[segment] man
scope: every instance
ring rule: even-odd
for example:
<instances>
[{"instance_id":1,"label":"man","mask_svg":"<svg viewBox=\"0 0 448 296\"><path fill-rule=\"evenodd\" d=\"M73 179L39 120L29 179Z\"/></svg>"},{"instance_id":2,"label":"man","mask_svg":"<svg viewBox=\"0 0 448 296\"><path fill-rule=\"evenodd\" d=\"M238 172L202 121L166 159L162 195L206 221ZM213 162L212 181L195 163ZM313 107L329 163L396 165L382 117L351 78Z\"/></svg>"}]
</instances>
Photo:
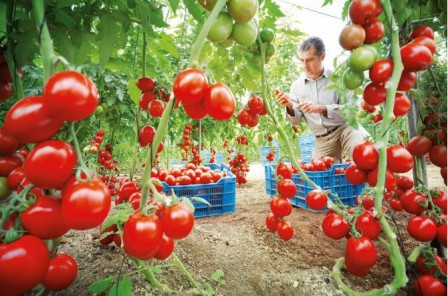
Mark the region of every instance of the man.
<instances>
[{"instance_id":1,"label":"man","mask_svg":"<svg viewBox=\"0 0 448 296\"><path fill-rule=\"evenodd\" d=\"M302 43L299 49L299 57L304 73L292 85L288 95L280 91L275 92L276 99L278 103L286 108L286 118L294 125L298 124L303 116L310 130L315 136L315 147L313 153L313 157L318 157L329 156L333 157L336 163L340 163L342 159L342 155L351 155L354 146L363 141L368 134L362 127L357 130L347 125L341 113L342 106L338 97L335 89L327 89L332 83L329 79L331 72L323 67L323 61L325 57L325 47L323 41L317 37L310 37Z\"/></svg>"}]
</instances>

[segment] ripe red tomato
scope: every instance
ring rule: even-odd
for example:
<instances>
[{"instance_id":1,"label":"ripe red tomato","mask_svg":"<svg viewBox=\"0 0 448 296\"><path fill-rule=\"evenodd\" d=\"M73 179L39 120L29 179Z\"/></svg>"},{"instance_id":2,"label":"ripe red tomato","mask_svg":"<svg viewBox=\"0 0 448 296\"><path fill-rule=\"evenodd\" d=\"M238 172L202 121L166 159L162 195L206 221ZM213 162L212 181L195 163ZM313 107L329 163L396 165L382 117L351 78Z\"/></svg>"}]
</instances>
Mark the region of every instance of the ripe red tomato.
<instances>
[{"instance_id":1,"label":"ripe red tomato","mask_svg":"<svg viewBox=\"0 0 448 296\"><path fill-rule=\"evenodd\" d=\"M422 255L419 256L416 261L416 265L418 269L422 274L429 275L434 275L438 270L438 266L446 275L447 271L447 265L444 259L439 256L436 254L432 254L427 258L426 258Z\"/></svg>"},{"instance_id":2,"label":"ripe red tomato","mask_svg":"<svg viewBox=\"0 0 448 296\"><path fill-rule=\"evenodd\" d=\"M273 213L269 213L266 218L265 223L268 230L272 232L275 232L279 221L278 217L276 217Z\"/></svg>"},{"instance_id":3,"label":"ripe red tomato","mask_svg":"<svg viewBox=\"0 0 448 296\"><path fill-rule=\"evenodd\" d=\"M386 99L386 89L383 85L378 85L372 82L369 82L365 87L363 91L363 98L365 102L371 105L377 105L385 101Z\"/></svg>"},{"instance_id":4,"label":"ripe red tomato","mask_svg":"<svg viewBox=\"0 0 448 296\"><path fill-rule=\"evenodd\" d=\"M434 32L432 28L428 26L424 25L419 27L418 27L413 30L410 35L410 38L416 38L420 36L424 36L434 39Z\"/></svg>"},{"instance_id":5,"label":"ripe red tomato","mask_svg":"<svg viewBox=\"0 0 448 296\"><path fill-rule=\"evenodd\" d=\"M60 291L64 290L70 286L74 281L76 279L78 268L77 262L70 255L63 253L58 253L55 257L51 259L49 267L45 277L42 282L42 283L46 290L53 291Z\"/></svg>"},{"instance_id":6,"label":"ripe red tomato","mask_svg":"<svg viewBox=\"0 0 448 296\"><path fill-rule=\"evenodd\" d=\"M48 79L44 86L43 92L43 96L49 110L49 113L53 118L66 121L78 121L86 118L92 114L97 106L99 98L98 91L94 83L84 74L74 71L67 70L69 71L61 71L54 74Z\"/></svg>"},{"instance_id":7,"label":"ripe red tomato","mask_svg":"<svg viewBox=\"0 0 448 296\"><path fill-rule=\"evenodd\" d=\"M20 142L19 144L18 140L14 138L11 134L7 132L3 126L0 126L0 154L4 154L5 155L14 153L14 152L24 146Z\"/></svg>"},{"instance_id":8,"label":"ripe red tomato","mask_svg":"<svg viewBox=\"0 0 448 296\"><path fill-rule=\"evenodd\" d=\"M403 147L399 145L394 145L387 147L387 167L392 171L396 173L405 173L412 169L414 164L413 157L408 150Z\"/></svg>"},{"instance_id":9,"label":"ripe red tomato","mask_svg":"<svg viewBox=\"0 0 448 296\"><path fill-rule=\"evenodd\" d=\"M417 76L415 72L403 71L400 78L397 88L398 91L407 91L411 89L414 85L417 79Z\"/></svg>"},{"instance_id":10,"label":"ripe red tomato","mask_svg":"<svg viewBox=\"0 0 448 296\"><path fill-rule=\"evenodd\" d=\"M5 244L0 244L0 285L2 292L6 295L19 295L29 291L43 280L47 272L50 262L50 256L48 248L42 240L32 235L26 235L13 242Z\"/></svg>"},{"instance_id":11,"label":"ripe red tomato","mask_svg":"<svg viewBox=\"0 0 448 296\"><path fill-rule=\"evenodd\" d=\"M21 221L23 226L29 233L42 239L54 239L64 235L70 228L63 222L61 211L61 199L56 197L43 195L44 196L38 196L34 204L30 207L21 213Z\"/></svg>"},{"instance_id":12,"label":"ripe red tomato","mask_svg":"<svg viewBox=\"0 0 448 296\"><path fill-rule=\"evenodd\" d=\"M195 120L199 120L207 116L207 110L206 112L204 101L202 100L195 104L183 104L183 107L185 112L191 119Z\"/></svg>"},{"instance_id":13,"label":"ripe red tomato","mask_svg":"<svg viewBox=\"0 0 448 296\"><path fill-rule=\"evenodd\" d=\"M248 109L242 108L244 109L240 109L240 111L238 113L237 118L238 122L242 125L247 125L250 121L252 116L249 111Z\"/></svg>"},{"instance_id":14,"label":"ripe red tomato","mask_svg":"<svg viewBox=\"0 0 448 296\"><path fill-rule=\"evenodd\" d=\"M365 23L367 18L371 16L376 16L381 13L382 9L380 2L376 0L354 0L349 7L349 14L350 18L354 24L357 24L361 25Z\"/></svg>"},{"instance_id":15,"label":"ripe red tomato","mask_svg":"<svg viewBox=\"0 0 448 296\"><path fill-rule=\"evenodd\" d=\"M216 83L209 86L205 94L204 101L206 110L208 115L217 120L227 120L231 118L235 110L236 104L235 98L233 94L229 88L225 84L221 83Z\"/></svg>"},{"instance_id":16,"label":"ripe red tomato","mask_svg":"<svg viewBox=\"0 0 448 296\"><path fill-rule=\"evenodd\" d=\"M130 216L128 220L124 223L123 230L123 247L126 253L134 257L144 260L152 258L157 252L162 242L163 232L162 224L156 215L146 216L139 212L136 212Z\"/></svg>"},{"instance_id":17,"label":"ripe red tomato","mask_svg":"<svg viewBox=\"0 0 448 296\"><path fill-rule=\"evenodd\" d=\"M327 204L328 199L326 195L320 190L315 189L311 191L306 195L306 203L310 209L318 211L319 210L323 210Z\"/></svg>"},{"instance_id":18,"label":"ripe red tomato","mask_svg":"<svg viewBox=\"0 0 448 296\"><path fill-rule=\"evenodd\" d=\"M399 199L397 199L393 198L389 200L389 204L391 208L392 209L397 212L399 212L403 210L403 208Z\"/></svg>"},{"instance_id":19,"label":"ripe red tomato","mask_svg":"<svg viewBox=\"0 0 448 296\"><path fill-rule=\"evenodd\" d=\"M437 196L432 196L432 197L434 204L440 208L445 215L447 212L447 196L443 190L440 190Z\"/></svg>"},{"instance_id":20,"label":"ripe red tomato","mask_svg":"<svg viewBox=\"0 0 448 296\"><path fill-rule=\"evenodd\" d=\"M386 173L385 187L387 191L395 190L394 189L396 185L396 181L392 171L388 169L387 168ZM378 172L378 167L377 167L372 170L370 170L367 174L367 178L368 184L372 187L376 186L377 182Z\"/></svg>"},{"instance_id":21,"label":"ripe red tomato","mask_svg":"<svg viewBox=\"0 0 448 296\"><path fill-rule=\"evenodd\" d=\"M367 195L357 196L355 200L358 205L359 198L361 197L361 203L364 208L364 209L368 210L374 207L375 206L374 201L374 197L372 197L371 195L365 194Z\"/></svg>"},{"instance_id":22,"label":"ripe red tomato","mask_svg":"<svg viewBox=\"0 0 448 296\"><path fill-rule=\"evenodd\" d=\"M170 257L174 249L174 240L170 237L169 237L165 234L163 234L161 243L157 251L153 257L159 260L165 260Z\"/></svg>"},{"instance_id":23,"label":"ripe red tomato","mask_svg":"<svg viewBox=\"0 0 448 296\"><path fill-rule=\"evenodd\" d=\"M446 223L439 226L438 225L437 232L437 237L440 242L446 249L447 247L447 225Z\"/></svg>"},{"instance_id":24,"label":"ripe red tomato","mask_svg":"<svg viewBox=\"0 0 448 296\"><path fill-rule=\"evenodd\" d=\"M180 239L184 238L188 236L192 230L194 225L194 218L193 214L186 204L181 203L177 203L169 207L165 207L160 217L162 224L164 233L168 236L174 239Z\"/></svg>"},{"instance_id":25,"label":"ripe red tomato","mask_svg":"<svg viewBox=\"0 0 448 296\"><path fill-rule=\"evenodd\" d=\"M143 77L139 78L136 84L137 86L141 91L146 93L149 92L153 91L155 87L155 83L153 79L149 77Z\"/></svg>"},{"instance_id":26,"label":"ripe red tomato","mask_svg":"<svg viewBox=\"0 0 448 296\"><path fill-rule=\"evenodd\" d=\"M284 163L279 163L277 167L276 173L278 175L276 176L280 176L284 179L292 179L292 176L293 172L291 166L288 165Z\"/></svg>"},{"instance_id":27,"label":"ripe red tomato","mask_svg":"<svg viewBox=\"0 0 448 296\"><path fill-rule=\"evenodd\" d=\"M279 236L282 240L287 241L293 237L294 233L294 229L292 225L289 221L279 221L277 225L276 231Z\"/></svg>"},{"instance_id":28,"label":"ripe red tomato","mask_svg":"<svg viewBox=\"0 0 448 296\"><path fill-rule=\"evenodd\" d=\"M437 226L435 222L431 219L427 217L423 216L414 216L408 220L407 230L411 237L412 237L418 241L423 242L430 242L436 237L437 233Z\"/></svg>"},{"instance_id":29,"label":"ripe red tomato","mask_svg":"<svg viewBox=\"0 0 448 296\"><path fill-rule=\"evenodd\" d=\"M367 18L364 24L362 25L365 31L365 35L366 35L364 43L367 44L372 44L379 41L383 38L385 32L384 27L384 25L381 20L374 16L372 16Z\"/></svg>"},{"instance_id":30,"label":"ripe red tomato","mask_svg":"<svg viewBox=\"0 0 448 296\"><path fill-rule=\"evenodd\" d=\"M0 156L0 177L8 177L11 172L22 165L22 160L17 153L4 156Z\"/></svg>"},{"instance_id":31,"label":"ripe red tomato","mask_svg":"<svg viewBox=\"0 0 448 296\"><path fill-rule=\"evenodd\" d=\"M331 213L327 215L326 215L322 222L322 227L324 234L333 239L338 240L346 236L349 232L349 225L345 218L341 215L336 213Z\"/></svg>"},{"instance_id":32,"label":"ripe red tomato","mask_svg":"<svg viewBox=\"0 0 448 296\"><path fill-rule=\"evenodd\" d=\"M358 216L358 217L355 223L355 225L357 229L362 235L374 240L380 236L382 229L381 224L378 219L375 219L370 213L366 212Z\"/></svg>"},{"instance_id":33,"label":"ripe red tomato","mask_svg":"<svg viewBox=\"0 0 448 296\"><path fill-rule=\"evenodd\" d=\"M407 96L401 93L397 93L395 97L395 100L393 110L394 115L398 117L399 116L401 116L407 114L410 109L411 105L410 101Z\"/></svg>"},{"instance_id":34,"label":"ripe red tomato","mask_svg":"<svg viewBox=\"0 0 448 296\"><path fill-rule=\"evenodd\" d=\"M345 170L346 177L348 181L349 182L354 185L359 185L364 183L367 182L367 176L365 171L358 168L356 164L352 164Z\"/></svg>"},{"instance_id":35,"label":"ripe red tomato","mask_svg":"<svg viewBox=\"0 0 448 296\"><path fill-rule=\"evenodd\" d=\"M406 149L413 155L420 156L422 156L426 154L431 150L432 146L432 141L426 137L421 135L417 135L410 139L406 145Z\"/></svg>"},{"instance_id":36,"label":"ripe red tomato","mask_svg":"<svg viewBox=\"0 0 448 296\"><path fill-rule=\"evenodd\" d=\"M413 188L414 186L414 182L408 176L402 175L397 178L396 179L396 184L399 189L404 190L408 190Z\"/></svg>"},{"instance_id":37,"label":"ripe red tomato","mask_svg":"<svg viewBox=\"0 0 448 296\"><path fill-rule=\"evenodd\" d=\"M249 111L253 114L258 114L262 112L264 107L264 104L262 99L257 96L252 96L248 101L248 107Z\"/></svg>"},{"instance_id":38,"label":"ripe red tomato","mask_svg":"<svg viewBox=\"0 0 448 296\"><path fill-rule=\"evenodd\" d=\"M369 268L376 264L377 258L377 254L375 246L370 238L363 236L358 238L354 237L351 237L347 240L345 256L345 259L352 262L354 265L354 267L361 268Z\"/></svg>"},{"instance_id":39,"label":"ripe red tomato","mask_svg":"<svg viewBox=\"0 0 448 296\"><path fill-rule=\"evenodd\" d=\"M257 114L252 114L249 122L247 125L249 126L247 127L254 127L258 125L259 121L259 115Z\"/></svg>"},{"instance_id":40,"label":"ripe red tomato","mask_svg":"<svg viewBox=\"0 0 448 296\"><path fill-rule=\"evenodd\" d=\"M133 181L126 181L121 184L117 193L120 200L120 202L128 201L131 195L136 192L140 192L140 190L136 183Z\"/></svg>"},{"instance_id":41,"label":"ripe red tomato","mask_svg":"<svg viewBox=\"0 0 448 296\"><path fill-rule=\"evenodd\" d=\"M62 216L65 223L72 229L81 230L90 229L96 227L102 223L108 215L111 204L111 194L107 186L99 179L93 179L89 181L79 181L66 187L62 196Z\"/></svg>"},{"instance_id":42,"label":"ripe red tomato","mask_svg":"<svg viewBox=\"0 0 448 296\"><path fill-rule=\"evenodd\" d=\"M14 190L19 186L22 181L26 176L25 175L24 169L21 167L17 167L13 170L12 170L8 176L7 181L7 185L9 189L13 189Z\"/></svg>"},{"instance_id":43,"label":"ripe red tomato","mask_svg":"<svg viewBox=\"0 0 448 296\"><path fill-rule=\"evenodd\" d=\"M194 68L188 68L179 73L174 82L173 87L174 96L183 103L189 105L193 105L199 103L204 97L208 87L207 79L202 70Z\"/></svg>"},{"instance_id":44,"label":"ripe red tomato","mask_svg":"<svg viewBox=\"0 0 448 296\"><path fill-rule=\"evenodd\" d=\"M415 293L416 291L416 295L421 296L446 296L447 293L447 289L443 283L442 283L437 279L429 275L423 275L418 278L416 282L415 280L413 286Z\"/></svg>"},{"instance_id":45,"label":"ripe red tomato","mask_svg":"<svg viewBox=\"0 0 448 296\"><path fill-rule=\"evenodd\" d=\"M150 125L145 125L140 129L139 136L139 143L141 147L144 147L152 144L156 132L155 128Z\"/></svg>"},{"instance_id":46,"label":"ripe red tomato","mask_svg":"<svg viewBox=\"0 0 448 296\"><path fill-rule=\"evenodd\" d=\"M431 52L426 46L414 43L409 43L402 47L401 46L400 52L402 59L403 64L406 71L415 72L425 70L431 65L433 57Z\"/></svg>"},{"instance_id":47,"label":"ripe red tomato","mask_svg":"<svg viewBox=\"0 0 448 296\"><path fill-rule=\"evenodd\" d=\"M401 195L400 200L402 206L405 211L412 214L418 215L426 209L427 208L421 205L426 202L428 198L426 195L418 193L412 190L407 190Z\"/></svg>"},{"instance_id":48,"label":"ripe red tomato","mask_svg":"<svg viewBox=\"0 0 448 296\"><path fill-rule=\"evenodd\" d=\"M139 101L139 107L142 109L147 110L148 106L149 103L155 99L155 95L151 92L145 92L141 94Z\"/></svg>"},{"instance_id":49,"label":"ripe red tomato","mask_svg":"<svg viewBox=\"0 0 448 296\"><path fill-rule=\"evenodd\" d=\"M359 169L365 170L369 170L373 169L377 166L379 157L377 149L374 144L375 143L365 141L355 146L353 150L353 160Z\"/></svg>"},{"instance_id":50,"label":"ripe red tomato","mask_svg":"<svg viewBox=\"0 0 448 296\"><path fill-rule=\"evenodd\" d=\"M277 185L277 189L280 195L281 195L286 198L292 198L295 196L297 188L296 187L293 181L289 179L282 179Z\"/></svg>"},{"instance_id":51,"label":"ripe red tomato","mask_svg":"<svg viewBox=\"0 0 448 296\"><path fill-rule=\"evenodd\" d=\"M162 116L165 107L165 103L162 101L157 99L150 102L149 101L148 108L148 112L152 117L159 118Z\"/></svg>"},{"instance_id":52,"label":"ripe red tomato","mask_svg":"<svg viewBox=\"0 0 448 296\"><path fill-rule=\"evenodd\" d=\"M432 163L437 166L442 168L447 166L447 147L443 145L436 145L431 148L429 153L429 157Z\"/></svg>"},{"instance_id":53,"label":"ripe red tomato","mask_svg":"<svg viewBox=\"0 0 448 296\"><path fill-rule=\"evenodd\" d=\"M372 67L369 71L369 77L372 81L374 83L378 85L383 84L387 82L391 76L393 71L393 61L390 59L382 59L384 60L379 60L374 63Z\"/></svg>"},{"instance_id":54,"label":"ripe red tomato","mask_svg":"<svg viewBox=\"0 0 448 296\"><path fill-rule=\"evenodd\" d=\"M356 265L356 262L352 262L353 259L347 258L344 260L345 266L348 272L356 276L360 277L364 276L368 274L370 269L369 267L360 267Z\"/></svg>"},{"instance_id":55,"label":"ripe red tomato","mask_svg":"<svg viewBox=\"0 0 448 296\"><path fill-rule=\"evenodd\" d=\"M46 140L50 138L58 132L64 122L50 117L48 103L41 96L30 96L22 99L17 102L10 108L5 117L3 128L13 137L19 142L26 143L38 143Z\"/></svg>"},{"instance_id":56,"label":"ripe red tomato","mask_svg":"<svg viewBox=\"0 0 448 296\"><path fill-rule=\"evenodd\" d=\"M436 52L436 45L435 41L431 38L424 36L420 36L414 39L415 40L410 41L410 44L417 44L426 46L430 51L432 55L433 54Z\"/></svg>"},{"instance_id":57,"label":"ripe red tomato","mask_svg":"<svg viewBox=\"0 0 448 296\"><path fill-rule=\"evenodd\" d=\"M43 189L60 188L72 175L77 162L77 158L75 150L66 142L59 140L48 140L34 147L26 159L24 164L24 168L26 176L33 184Z\"/></svg>"},{"instance_id":58,"label":"ripe red tomato","mask_svg":"<svg viewBox=\"0 0 448 296\"><path fill-rule=\"evenodd\" d=\"M272 212L276 217L281 218L282 218L291 214L292 210L292 205L287 198L281 196L277 196L273 198L272 198L270 202L270 208Z\"/></svg>"}]
</instances>

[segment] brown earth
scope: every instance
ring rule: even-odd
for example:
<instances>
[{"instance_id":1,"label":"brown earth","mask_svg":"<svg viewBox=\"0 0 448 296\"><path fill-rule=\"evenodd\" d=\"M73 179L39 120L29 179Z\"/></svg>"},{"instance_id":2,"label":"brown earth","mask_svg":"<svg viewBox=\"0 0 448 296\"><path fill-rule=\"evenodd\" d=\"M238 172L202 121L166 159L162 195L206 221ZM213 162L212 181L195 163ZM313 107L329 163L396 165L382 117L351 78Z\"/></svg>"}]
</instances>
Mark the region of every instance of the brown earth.
<instances>
[{"instance_id":1,"label":"brown earth","mask_svg":"<svg viewBox=\"0 0 448 296\"><path fill-rule=\"evenodd\" d=\"M344 295L337 288L331 276L331 271L336 260L344 254L344 240L335 241L326 237L321 230L321 224L324 214L311 212L296 207L287 219L293 224L295 233L291 240L284 242L274 233L268 232L265 227L265 217L270 212L269 205L270 198L265 194L264 173L263 168L259 163L251 166L247 184L237 187L236 212L224 215L197 219L193 230L189 237L176 243L175 252L195 279L203 286L208 283L215 289L216 295ZM176 292L170 293L163 293L151 287L144 279L141 273L135 273L135 264L126 257L121 249L113 246L101 246L97 239L98 230L70 232L66 236L66 243L60 246L60 251L69 253L76 259L79 265L78 277L72 287L56 295L91 295L87 289L94 280L118 274L121 266L123 274L131 274L133 285L133 295L186 295L195 294L192 286L181 272L171 264L171 258L165 262L149 261L150 265L169 264L157 278ZM381 287L391 281L392 275L387 254L378 243L377 248L381 249L378 262L365 277L359 278L349 275L343 270L345 282L355 289L362 291ZM396 217L400 226L405 252L410 252L412 243L403 230L407 215L400 213ZM436 166L428 166L429 186L443 186L443 181ZM219 285L211 279L211 274L218 269L224 271L225 283ZM404 287L398 295L410 295L411 291Z\"/></svg>"}]
</instances>

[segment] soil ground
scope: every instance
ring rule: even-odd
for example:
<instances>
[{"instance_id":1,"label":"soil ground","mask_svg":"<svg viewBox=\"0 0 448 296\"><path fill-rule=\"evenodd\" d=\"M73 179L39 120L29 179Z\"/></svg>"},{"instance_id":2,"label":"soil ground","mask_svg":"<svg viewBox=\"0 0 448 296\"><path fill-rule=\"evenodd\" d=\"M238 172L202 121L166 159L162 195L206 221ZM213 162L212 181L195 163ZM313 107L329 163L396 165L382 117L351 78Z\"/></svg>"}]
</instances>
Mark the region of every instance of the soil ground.
<instances>
[{"instance_id":1,"label":"soil ground","mask_svg":"<svg viewBox=\"0 0 448 296\"><path fill-rule=\"evenodd\" d=\"M194 230L186 239L176 242L175 253L198 282L202 285L208 283L215 289L216 295L344 295L337 288L331 276L331 271L336 260L344 255L345 240L335 241L326 237L321 230L321 224L324 214L312 212L299 208L294 208L292 215L286 218L293 224L295 233L291 240L284 242L274 233L269 232L265 227L265 217L270 211L269 205L270 199L265 193L264 169L261 164L253 164L248 175L248 183L237 187L235 212L218 216L196 219ZM71 254L79 264L78 278L70 288L55 295L91 295L88 291L89 286L94 280L118 274L121 266L123 273L130 273L133 284L133 295L166 295L148 284L140 273L133 273L135 264L125 257L123 250L112 245L102 247L97 240L98 230L69 232L66 236L66 243L61 245L60 251ZM378 243L376 248L381 249L378 262L365 277L359 278L349 275L343 270L344 279L352 288L362 291L381 287L391 281L392 275L386 253ZM181 295L194 294L192 286L181 272L173 266L167 266L157 278L176 292L168 294ZM437 167L428 166L429 186L444 186ZM400 213L396 215L401 231L406 253L411 250L405 229L406 214ZM211 279L211 273L220 268L225 275L225 284L219 285ZM413 295L409 289L403 288L398 295ZM150 261L149 265L160 265L162 262ZM169 258L166 263L173 263Z\"/></svg>"}]
</instances>

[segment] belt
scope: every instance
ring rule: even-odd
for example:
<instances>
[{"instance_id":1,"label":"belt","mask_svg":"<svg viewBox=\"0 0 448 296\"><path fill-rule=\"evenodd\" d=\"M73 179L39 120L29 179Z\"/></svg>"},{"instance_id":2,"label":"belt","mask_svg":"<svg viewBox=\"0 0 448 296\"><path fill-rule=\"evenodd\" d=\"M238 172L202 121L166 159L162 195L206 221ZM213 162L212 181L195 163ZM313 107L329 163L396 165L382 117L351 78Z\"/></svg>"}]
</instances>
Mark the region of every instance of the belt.
<instances>
[{"instance_id":1,"label":"belt","mask_svg":"<svg viewBox=\"0 0 448 296\"><path fill-rule=\"evenodd\" d=\"M316 138L320 138L325 137L331 134L337 130L337 129L341 127L342 126L338 126L333 129L329 131L325 134L321 135L315 135Z\"/></svg>"}]
</instances>

